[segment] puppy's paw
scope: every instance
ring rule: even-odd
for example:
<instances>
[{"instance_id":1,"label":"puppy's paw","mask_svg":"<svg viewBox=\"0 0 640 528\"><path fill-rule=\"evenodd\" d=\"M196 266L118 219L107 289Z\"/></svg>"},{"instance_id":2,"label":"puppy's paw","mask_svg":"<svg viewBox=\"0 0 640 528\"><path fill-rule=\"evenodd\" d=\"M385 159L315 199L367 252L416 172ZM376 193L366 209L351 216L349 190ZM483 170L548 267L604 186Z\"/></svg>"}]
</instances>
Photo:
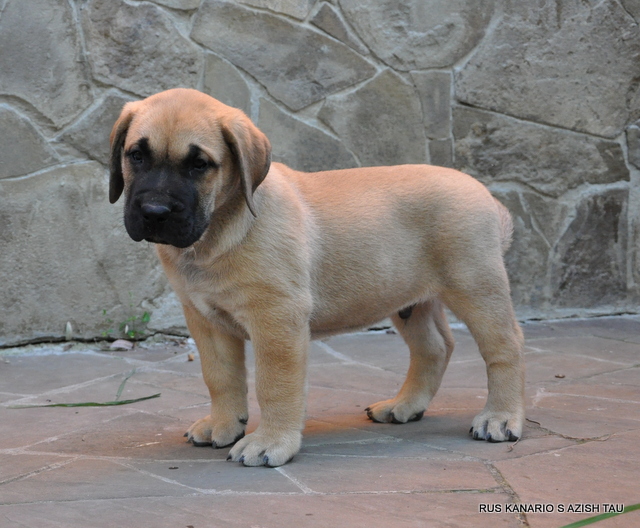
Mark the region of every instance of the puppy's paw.
<instances>
[{"instance_id":1,"label":"puppy's paw","mask_svg":"<svg viewBox=\"0 0 640 528\"><path fill-rule=\"evenodd\" d=\"M419 421L423 416L426 409L425 405L413 402L402 402L395 399L382 401L372 405L364 410L372 421L382 423L390 423L401 424L413 421Z\"/></svg>"},{"instance_id":2,"label":"puppy's paw","mask_svg":"<svg viewBox=\"0 0 640 528\"><path fill-rule=\"evenodd\" d=\"M245 427L247 422L247 418L233 418L228 421L215 420L208 416L195 422L184 435L193 445L198 447L209 446L216 448L226 447L233 444L244 436Z\"/></svg>"},{"instance_id":3,"label":"puppy's paw","mask_svg":"<svg viewBox=\"0 0 640 528\"><path fill-rule=\"evenodd\" d=\"M515 413L491 411L485 410L474 418L470 431L470 435L476 440L484 440L491 442L516 441L521 437L523 428L524 418L524 413Z\"/></svg>"},{"instance_id":4,"label":"puppy's paw","mask_svg":"<svg viewBox=\"0 0 640 528\"><path fill-rule=\"evenodd\" d=\"M227 460L239 462L246 466L258 466L277 467L285 464L290 461L293 457L300 449L302 437L301 433L297 431L280 433L272 433L261 431L259 427L255 432L248 435L236 443L230 452Z\"/></svg>"}]
</instances>

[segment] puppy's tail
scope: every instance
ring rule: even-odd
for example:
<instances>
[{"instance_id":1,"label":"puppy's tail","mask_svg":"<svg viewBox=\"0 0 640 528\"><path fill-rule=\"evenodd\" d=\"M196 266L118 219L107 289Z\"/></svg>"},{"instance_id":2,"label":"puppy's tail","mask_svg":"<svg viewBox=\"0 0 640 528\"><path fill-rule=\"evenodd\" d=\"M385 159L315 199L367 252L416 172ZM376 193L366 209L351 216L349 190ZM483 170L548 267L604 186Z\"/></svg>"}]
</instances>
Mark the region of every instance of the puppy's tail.
<instances>
[{"instance_id":1,"label":"puppy's tail","mask_svg":"<svg viewBox=\"0 0 640 528\"><path fill-rule=\"evenodd\" d=\"M507 208L496 199L494 198L495 203L496 203L499 216L500 234L501 247L503 255L507 252L511 244L514 227L511 215Z\"/></svg>"}]
</instances>

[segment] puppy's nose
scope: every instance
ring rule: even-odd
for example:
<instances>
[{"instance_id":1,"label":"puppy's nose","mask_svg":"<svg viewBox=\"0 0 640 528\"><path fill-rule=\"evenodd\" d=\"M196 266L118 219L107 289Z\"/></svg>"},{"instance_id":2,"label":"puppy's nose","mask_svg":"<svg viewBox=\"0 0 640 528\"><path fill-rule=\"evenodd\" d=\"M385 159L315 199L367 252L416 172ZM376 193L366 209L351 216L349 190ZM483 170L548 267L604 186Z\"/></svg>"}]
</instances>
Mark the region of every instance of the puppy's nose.
<instances>
[{"instance_id":1,"label":"puppy's nose","mask_svg":"<svg viewBox=\"0 0 640 528\"><path fill-rule=\"evenodd\" d=\"M141 210L143 217L147 222L152 223L161 223L167 220L167 219L171 213L171 209L165 205L150 203L146 203L141 206Z\"/></svg>"}]
</instances>

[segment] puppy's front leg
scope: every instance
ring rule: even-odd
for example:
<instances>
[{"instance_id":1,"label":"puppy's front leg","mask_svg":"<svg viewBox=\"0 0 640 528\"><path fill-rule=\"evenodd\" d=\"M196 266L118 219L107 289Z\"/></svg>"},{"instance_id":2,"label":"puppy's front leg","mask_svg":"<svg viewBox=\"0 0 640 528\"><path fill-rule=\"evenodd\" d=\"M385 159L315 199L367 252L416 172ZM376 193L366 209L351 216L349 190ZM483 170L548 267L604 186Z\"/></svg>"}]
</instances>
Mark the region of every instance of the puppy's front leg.
<instances>
[{"instance_id":1,"label":"puppy's front leg","mask_svg":"<svg viewBox=\"0 0 640 528\"><path fill-rule=\"evenodd\" d=\"M203 377L211 396L211 414L197 421L190 427L185 436L196 446L212 446L216 448L225 447L235 442L243 436L248 418L246 372L244 358L244 340L225 333L213 325L194 308L188 305L184 305L185 318L190 332L197 344L202 366Z\"/></svg>"},{"instance_id":2,"label":"puppy's front leg","mask_svg":"<svg viewBox=\"0 0 640 528\"><path fill-rule=\"evenodd\" d=\"M277 321L262 321L258 324L253 324L250 330L256 361L256 392L261 411L261 421L255 432L248 435L237 443L230 451L229 459L241 462L246 466L262 466L277 467L288 462L300 449L305 416L305 391L307 352L309 344L309 330L307 321L292 322L290 318L287 322Z\"/></svg>"}]
</instances>

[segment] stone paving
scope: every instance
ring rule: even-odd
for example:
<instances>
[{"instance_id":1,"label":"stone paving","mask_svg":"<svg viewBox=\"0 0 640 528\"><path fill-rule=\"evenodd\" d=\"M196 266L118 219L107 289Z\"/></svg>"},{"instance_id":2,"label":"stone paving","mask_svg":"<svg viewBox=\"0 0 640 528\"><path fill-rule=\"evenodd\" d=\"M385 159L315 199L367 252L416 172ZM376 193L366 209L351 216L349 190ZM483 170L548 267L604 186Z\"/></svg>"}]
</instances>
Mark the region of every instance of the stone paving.
<instances>
[{"instance_id":1,"label":"stone paving","mask_svg":"<svg viewBox=\"0 0 640 528\"><path fill-rule=\"evenodd\" d=\"M0 527L134 527L175 528L244 527L250 528L309 527L558 527L593 514L558 512L572 505L598 505L602 514L605 503L632 505L640 500L640 316L525 323L527 371L527 420L524 438L514 444L492 444L474 441L467 436L472 418L482 407L487 394L485 367L469 334L461 328L455 330L457 345L441 388L422 421L403 425L373 424L363 410L373 402L392 396L402 383L409 359L400 336L382 331L342 336L313 344L310 356L308 418L302 450L291 463L279 469L247 468L225 460L229 449L195 448L182 437L190 423L208 413L208 393L201 377L198 358L187 360L194 344L183 338L153 338L126 352L109 351L107 344L58 343L3 350L0 359ZM119 400L133 399L160 393L160 397L126 405L106 407L10 408L14 405L113 401L122 382L133 369ZM639 511L606 520L595 526L604 528L640 526ZM249 431L257 426L259 413L251 382ZM539 504L554 512L516 513L507 510Z\"/></svg>"}]
</instances>

